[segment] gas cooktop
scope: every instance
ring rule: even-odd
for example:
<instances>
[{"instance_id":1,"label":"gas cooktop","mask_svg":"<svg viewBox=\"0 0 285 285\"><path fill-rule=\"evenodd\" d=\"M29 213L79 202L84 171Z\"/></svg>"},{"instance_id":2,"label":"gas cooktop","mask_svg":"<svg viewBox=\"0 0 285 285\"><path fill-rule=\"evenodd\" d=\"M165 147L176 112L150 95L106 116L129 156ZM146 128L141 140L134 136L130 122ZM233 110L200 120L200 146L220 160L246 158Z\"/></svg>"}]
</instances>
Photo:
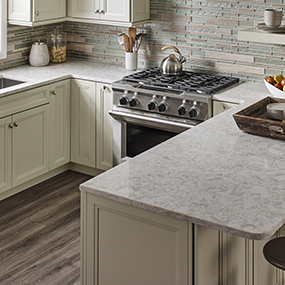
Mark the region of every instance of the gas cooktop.
<instances>
[{"instance_id":1,"label":"gas cooktop","mask_svg":"<svg viewBox=\"0 0 285 285\"><path fill-rule=\"evenodd\" d=\"M225 76L221 76L203 73L199 73L187 71L182 71L181 75L173 76L168 76L163 74L158 66L153 68L149 69L126 76L123 79L124 82L136 83L141 84L143 89L144 87L146 90L148 85L150 90L153 86L162 88L167 89L171 89L189 91L193 91L198 93L207 94L211 95L221 90L231 86L239 82L239 78Z\"/></svg>"}]
</instances>

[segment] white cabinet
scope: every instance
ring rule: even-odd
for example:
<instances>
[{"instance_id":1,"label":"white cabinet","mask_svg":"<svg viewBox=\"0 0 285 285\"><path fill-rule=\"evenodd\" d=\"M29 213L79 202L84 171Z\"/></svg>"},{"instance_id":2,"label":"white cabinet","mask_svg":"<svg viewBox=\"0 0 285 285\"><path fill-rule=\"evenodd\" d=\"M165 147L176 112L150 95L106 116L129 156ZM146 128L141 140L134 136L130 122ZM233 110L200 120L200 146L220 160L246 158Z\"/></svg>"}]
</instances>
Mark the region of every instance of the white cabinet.
<instances>
[{"instance_id":1,"label":"white cabinet","mask_svg":"<svg viewBox=\"0 0 285 285\"><path fill-rule=\"evenodd\" d=\"M112 107L112 94L111 85L82 80L74 79L71 82L71 161L75 163L94 168L106 170L112 167L112 119L108 112Z\"/></svg>"},{"instance_id":2,"label":"white cabinet","mask_svg":"<svg viewBox=\"0 0 285 285\"><path fill-rule=\"evenodd\" d=\"M82 192L81 205L81 223L82 227L81 236L82 246L81 265L81 284L85 285L98 284L96 285L115 284L158 285L158 284L171 285L188 285L188 277L191 281L193 276L188 276L188 268L192 267L191 250L188 252L188 242L192 243L192 227L188 228L188 222L179 220L127 205L92 195L91 193Z\"/></svg>"},{"instance_id":3,"label":"white cabinet","mask_svg":"<svg viewBox=\"0 0 285 285\"><path fill-rule=\"evenodd\" d=\"M9 125L11 121L11 117L7 117L0 119L0 144L1 148L0 149L0 193L1 193L11 188L11 182L12 184L11 177L11 140L12 134L10 130L9 129Z\"/></svg>"},{"instance_id":4,"label":"white cabinet","mask_svg":"<svg viewBox=\"0 0 285 285\"><path fill-rule=\"evenodd\" d=\"M49 148L50 148L49 159L50 170L54 169L69 162L70 160L70 79L62 81L49 85L50 95L50 115Z\"/></svg>"},{"instance_id":5,"label":"white cabinet","mask_svg":"<svg viewBox=\"0 0 285 285\"><path fill-rule=\"evenodd\" d=\"M214 100L213 103L213 116L215 116L233 107L238 105L238 103L229 102L221 101Z\"/></svg>"},{"instance_id":6,"label":"white cabinet","mask_svg":"<svg viewBox=\"0 0 285 285\"><path fill-rule=\"evenodd\" d=\"M73 79L71 81L71 160L72 162L95 168L96 164L95 155L95 147L96 142L95 137L95 130L96 126L95 119L96 121L95 108L95 91L96 83L89 81Z\"/></svg>"},{"instance_id":7,"label":"white cabinet","mask_svg":"<svg viewBox=\"0 0 285 285\"><path fill-rule=\"evenodd\" d=\"M113 141L112 137L113 119L109 114L109 110L111 110L113 105L113 95L112 91L111 86L106 84L100 83L96 83L96 166L98 169L105 170L110 169L113 165L113 152L112 147Z\"/></svg>"},{"instance_id":8,"label":"white cabinet","mask_svg":"<svg viewBox=\"0 0 285 285\"><path fill-rule=\"evenodd\" d=\"M66 17L66 0L52 0L48 1L44 0L25 0L27 1L19 0L9 0L8 5L8 22L11 24L31 26L35 24L41 24L41 22L47 23L52 22L62 21L62 19Z\"/></svg>"},{"instance_id":9,"label":"white cabinet","mask_svg":"<svg viewBox=\"0 0 285 285\"><path fill-rule=\"evenodd\" d=\"M150 15L150 4L149 0L69 0L69 9L68 13L76 22L76 18L81 19L86 19L95 21L96 23L107 24L107 25L111 23L116 24L116 22L123 23L134 23L148 20Z\"/></svg>"}]
</instances>

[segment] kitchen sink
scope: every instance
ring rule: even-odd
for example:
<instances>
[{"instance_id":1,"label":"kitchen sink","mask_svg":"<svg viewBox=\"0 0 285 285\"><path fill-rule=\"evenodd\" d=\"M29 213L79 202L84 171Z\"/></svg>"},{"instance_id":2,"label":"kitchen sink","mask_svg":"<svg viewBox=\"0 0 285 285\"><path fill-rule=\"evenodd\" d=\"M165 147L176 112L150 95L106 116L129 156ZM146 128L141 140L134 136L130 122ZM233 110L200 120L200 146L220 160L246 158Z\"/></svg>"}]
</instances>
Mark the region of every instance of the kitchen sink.
<instances>
[{"instance_id":1,"label":"kitchen sink","mask_svg":"<svg viewBox=\"0 0 285 285\"><path fill-rule=\"evenodd\" d=\"M2 77L0 79L0 89L1 89L17 85L22 83L26 83L23 81L21 81L8 78Z\"/></svg>"}]
</instances>

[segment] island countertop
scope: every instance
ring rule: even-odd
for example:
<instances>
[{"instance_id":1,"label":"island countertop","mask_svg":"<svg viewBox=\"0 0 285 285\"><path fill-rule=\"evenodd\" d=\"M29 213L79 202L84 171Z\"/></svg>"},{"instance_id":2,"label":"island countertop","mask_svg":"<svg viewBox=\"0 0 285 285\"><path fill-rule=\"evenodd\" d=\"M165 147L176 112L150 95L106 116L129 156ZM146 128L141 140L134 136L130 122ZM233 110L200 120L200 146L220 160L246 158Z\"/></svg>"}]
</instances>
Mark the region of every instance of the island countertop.
<instances>
[{"instance_id":1,"label":"island countertop","mask_svg":"<svg viewBox=\"0 0 285 285\"><path fill-rule=\"evenodd\" d=\"M278 140L244 133L239 130L232 116L236 112L261 99L270 95L263 83L244 83L214 97L219 100L230 98L241 104L204 122L193 128L135 157L84 183L80 186L81 190L103 197L158 213L243 237L256 240L269 238L285 223L285 142Z\"/></svg>"}]
</instances>

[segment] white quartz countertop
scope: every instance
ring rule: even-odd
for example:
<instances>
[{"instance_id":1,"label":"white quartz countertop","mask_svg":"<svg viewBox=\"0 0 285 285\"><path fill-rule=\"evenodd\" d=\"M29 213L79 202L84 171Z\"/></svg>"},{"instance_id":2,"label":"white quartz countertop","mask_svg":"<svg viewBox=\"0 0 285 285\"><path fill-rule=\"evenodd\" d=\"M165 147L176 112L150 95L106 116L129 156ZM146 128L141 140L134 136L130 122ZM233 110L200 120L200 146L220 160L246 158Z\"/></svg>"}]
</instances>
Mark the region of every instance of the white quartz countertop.
<instances>
[{"instance_id":1,"label":"white quartz countertop","mask_svg":"<svg viewBox=\"0 0 285 285\"><path fill-rule=\"evenodd\" d=\"M159 145L124 163L92 179L81 185L81 190L124 203L208 227L251 239L265 239L270 237L285 223L285 142L269 138L247 134L239 130L232 116L237 111L265 97L270 95L263 83L244 83L214 98L219 99L233 99L241 104Z\"/></svg>"},{"instance_id":2,"label":"white quartz countertop","mask_svg":"<svg viewBox=\"0 0 285 285\"><path fill-rule=\"evenodd\" d=\"M2 89L0 89L0 97L10 95L16 92L20 92L46 84L50 84L64 79L75 78L106 83L110 83L120 79L124 76L134 72L135 71L127 71L123 66L112 64L104 64L93 61L89 61L71 58L68 58L65 63L51 63L47 66L41 67L33 67L29 65L25 65L0 71L0 75L9 78L26 82L25 83Z\"/></svg>"}]
</instances>

